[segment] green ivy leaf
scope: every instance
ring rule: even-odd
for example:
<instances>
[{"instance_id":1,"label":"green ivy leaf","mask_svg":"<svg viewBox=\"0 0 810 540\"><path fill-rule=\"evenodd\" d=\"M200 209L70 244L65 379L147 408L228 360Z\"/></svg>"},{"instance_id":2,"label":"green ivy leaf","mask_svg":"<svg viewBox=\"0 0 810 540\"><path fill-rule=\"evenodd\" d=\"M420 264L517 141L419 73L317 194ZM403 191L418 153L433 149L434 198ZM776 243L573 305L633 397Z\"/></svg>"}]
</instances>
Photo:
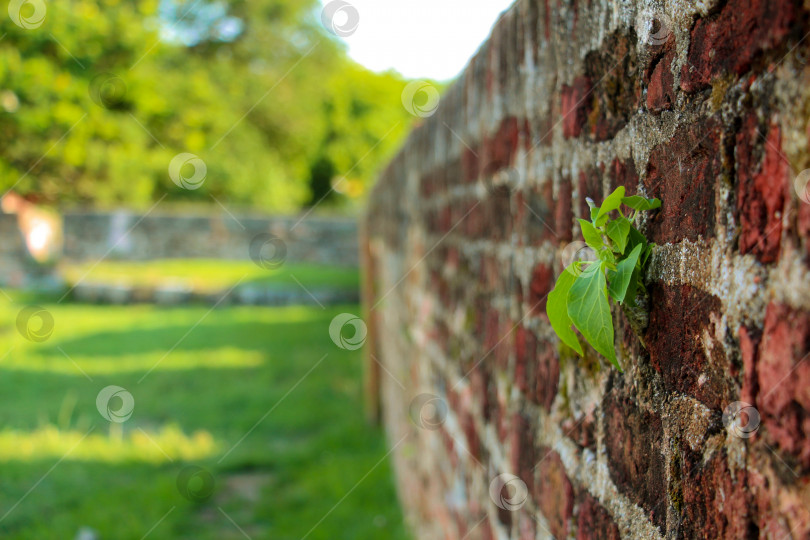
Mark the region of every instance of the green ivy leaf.
<instances>
[{"instance_id":1,"label":"green ivy leaf","mask_svg":"<svg viewBox=\"0 0 810 540\"><path fill-rule=\"evenodd\" d=\"M638 245L643 245L642 249L646 248L648 244L647 240L635 227L631 225L630 231L628 237L626 249L631 251Z\"/></svg>"},{"instance_id":2,"label":"green ivy leaf","mask_svg":"<svg viewBox=\"0 0 810 540\"><path fill-rule=\"evenodd\" d=\"M546 312L552 327L562 342L576 351L579 355L583 355L583 350L576 335L572 329L573 322L568 314L567 305L567 298L570 290L576 279L576 274L578 273L573 264L564 270L558 278L554 289L549 293L546 305Z\"/></svg>"},{"instance_id":3,"label":"green ivy leaf","mask_svg":"<svg viewBox=\"0 0 810 540\"><path fill-rule=\"evenodd\" d=\"M621 370L616 358L613 339L614 333L612 318L608 301L606 282L602 264L593 263L575 280L569 291L567 300L569 316L575 326L596 350L611 361L617 368Z\"/></svg>"},{"instance_id":4,"label":"green ivy leaf","mask_svg":"<svg viewBox=\"0 0 810 540\"><path fill-rule=\"evenodd\" d=\"M593 224L583 219L579 219L579 221L585 242L593 249L598 252L604 247L604 242L600 233Z\"/></svg>"},{"instance_id":5,"label":"green ivy leaf","mask_svg":"<svg viewBox=\"0 0 810 540\"><path fill-rule=\"evenodd\" d=\"M618 302L623 303L633 276L640 255L642 250L642 245L638 244L626 258L618 263L616 271L609 274L610 280L608 291L613 299Z\"/></svg>"},{"instance_id":6,"label":"green ivy leaf","mask_svg":"<svg viewBox=\"0 0 810 540\"><path fill-rule=\"evenodd\" d=\"M623 254L627 245L628 236L632 226L630 222L627 218L622 217L608 222L606 228L606 234L613 242L618 250L618 252Z\"/></svg>"},{"instance_id":7,"label":"green ivy leaf","mask_svg":"<svg viewBox=\"0 0 810 540\"><path fill-rule=\"evenodd\" d=\"M592 222L595 221L600 209L590 197L586 197L586 202L589 207L590 211L590 218Z\"/></svg>"},{"instance_id":8,"label":"green ivy leaf","mask_svg":"<svg viewBox=\"0 0 810 540\"><path fill-rule=\"evenodd\" d=\"M638 210L651 210L659 208L661 206L661 202L658 198L648 199L637 195L622 198L622 203L631 208Z\"/></svg>"},{"instance_id":9,"label":"green ivy leaf","mask_svg":"<svg viewBox=\"0 0 810 540\"><path fill-rule=\"evenodd\" d=\"M637 264L632 274L629 286L628 286L623 303L631 307L635 307L635 299L640 283L640 270Z\"/></svg>"},{"instance_id":10,"label":"green ivy leaf","mask_svg":"<svg viewBox=\"0 0 810 540\"><path fill-rule=\"evenodd\" d=\"M598 227L604 225L608 218L610 212L619 208L621 204L625 193L625 187L620 186L604 200L594 221L594 224Z\"/></svg>"},{"instance_id":11,"label":"green ivy leaf","mask_svg":"<svg viewBox=\"0 0 810 540\"><path fill-rule=\"evenodd\" d=\"M646 245L643 253L641 259L641 266L642 266L646 265L649 258L652 253L653 248L655 245L654 243L652 244L648 244Z\"/></svg>"}]
</instances>

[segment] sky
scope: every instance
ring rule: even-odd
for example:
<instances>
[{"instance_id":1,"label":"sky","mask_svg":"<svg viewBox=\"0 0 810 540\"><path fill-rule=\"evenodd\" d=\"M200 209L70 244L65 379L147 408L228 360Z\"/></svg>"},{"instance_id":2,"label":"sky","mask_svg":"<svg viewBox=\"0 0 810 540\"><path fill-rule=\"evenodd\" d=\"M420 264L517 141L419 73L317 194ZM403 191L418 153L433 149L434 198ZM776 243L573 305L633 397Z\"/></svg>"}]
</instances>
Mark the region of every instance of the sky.
<instances>
[{"instance_id":1,"label":"sky","mask_svg":"<svg viewBox=\"0 0 810 540\"><path fill-rule=\"evenodd\" d=\"M348 12L338 11L334 16L339 25L346 29L341 37L347 45L349 54L354 60L374 71L393 69L409 78L428 78L442 81L452 79L461 72L469 60L489 34L499 15L512 4L514 0L343 0L355 8L359 19L356 24L347 20ZM323 5L327 6L335 0L321 0Z\"/></svg>"}]
</instances>

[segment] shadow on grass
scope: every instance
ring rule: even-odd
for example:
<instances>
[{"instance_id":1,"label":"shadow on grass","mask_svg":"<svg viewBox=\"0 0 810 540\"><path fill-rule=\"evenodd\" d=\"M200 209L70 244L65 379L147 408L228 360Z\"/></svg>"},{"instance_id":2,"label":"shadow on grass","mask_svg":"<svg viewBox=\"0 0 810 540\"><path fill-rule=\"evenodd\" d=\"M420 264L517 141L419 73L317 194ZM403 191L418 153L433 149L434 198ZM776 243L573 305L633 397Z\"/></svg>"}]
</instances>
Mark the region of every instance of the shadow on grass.
<instances>
[{"instance_id":1,"label":"shadow on grass","mask_svg":"<svg viewBox=\"0 0 810 540\"><path fill-rule=\"evenodd\" d=\"M0 439L0 517L0 535L4 538L73 538L81 527L91 527L104 539L160 539L191 538L203 540L244 538L234 522L252 538L299 539L328 514L307 539L406 539L387 460L381 460L388 450L379 429L369 427L363 419L361 353L339 350L328 337L328 324L337 313L357 306L327 310L305 309L224 308L188 332L207 310L203 308L143 309L136 314L124 307L91 309L84 306L51 306L63 337L35 345L20 340L0 366L0 426L16 435ZM100 390L109 385L121 386L133 395L133 415L123 424L110 424L98 412L96 400ZM195 504L182 497L177 486L178 473L190 463L207 469L217 484L210 498ZM214 448L189 461L179 449L200 434ZM124 446L141 432L165 448L153 450L143 440L142 455ZM105 437L89 447L74 447L76 436L92 429L92 437ZM208 356L222 356L221 365L204 365ZM144 379L150 367L173 347L172 352ZM127 328L133 320L144 327ZM261 358L257 364L243 358Z\"/></svg>"}]
</instances>

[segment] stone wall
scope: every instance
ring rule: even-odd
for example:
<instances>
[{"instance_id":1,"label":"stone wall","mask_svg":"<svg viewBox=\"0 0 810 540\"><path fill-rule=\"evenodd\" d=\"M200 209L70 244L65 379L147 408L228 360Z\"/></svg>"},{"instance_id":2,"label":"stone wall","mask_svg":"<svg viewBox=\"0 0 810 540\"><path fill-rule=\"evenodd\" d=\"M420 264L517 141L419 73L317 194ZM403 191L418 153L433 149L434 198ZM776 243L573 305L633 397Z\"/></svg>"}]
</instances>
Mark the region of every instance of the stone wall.
<instances>
[{"instance_id":1,"label":"stone wall","mask_svg":"<svg viewBox=\"0 0 810 540\"><path fill-rule=\"evenodd\" d=\"M72 260L97 260L103 257L118 260L146 260L172 258L249 259L249 248L252 240L259 234L269 233L281 239L287 247L287 260L291 262L307 262L345 266L358 266L357 225L354 220L341 218L241 216L213 215L140 215L126 212L94 213L69 213L64 216L64 256Z\"/></svg>"},{"instance_id":2,"label":"stone wall","mask_svg":"<svg viewBox=\"0 0 810 540\"><path fill-rule=\"evenodd\" d=\"M269 234L281 239L286 250L285 261L347 267L358 267L358 228L355 220L340 218L235 216L207 215L143 215L122 211L106 213L102 212L66 213L62 220L63 258L78 262L106 260L121 260L140 261L177 258L204 259L250 260L251 243L260 235ZM52 271L39 266L29 257L17 216L12 214L0 214L0 228L4 241L0 246L0 286L30 286L33 274Z\"/></svg>"},{"instance_id":3,"label":"stone wall","mask_svg":"<svg viewBox=\"0 0 810 540\"><path fill-rule=\"evenodd\" d=\"M799 0L678 1L520 0L497 23L489 40L384 172L371 198L365 226L370 379L379 396L404 504L416 538L810 538L810 226L810 194L805 188L810 162L810 48L808 10ZM649 326L637 335L621 310L614 310L615 344L623 374L589 349L584 360L561 348L545 316L545 300L562 268L563 249L581 238L574 218L587 215L586 196L599 201L619 184L630 192L659 197L664 205L638 225L656 246L645 281L650 295Z\"/></svg>"}]
</instances>

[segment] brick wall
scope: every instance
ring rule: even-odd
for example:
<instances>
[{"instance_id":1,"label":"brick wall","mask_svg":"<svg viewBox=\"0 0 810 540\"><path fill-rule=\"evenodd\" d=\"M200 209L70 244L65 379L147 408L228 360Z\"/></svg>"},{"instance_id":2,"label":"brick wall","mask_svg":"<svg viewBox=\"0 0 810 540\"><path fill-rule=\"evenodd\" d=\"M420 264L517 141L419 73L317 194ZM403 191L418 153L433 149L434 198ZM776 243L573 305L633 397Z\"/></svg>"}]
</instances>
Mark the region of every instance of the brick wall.
<instances>
[{"instance_id":1,"label":"brick wall","mask_svg":"<svg viewBox=\"0 0 810 540\"><path fill-rule=\"evenodd\" d=\"M810 162L810 48L808 10L799 0L682 1L520 0L497 23L489 40L384 172L372 196L367 214L365 257L370 379L379 396L403 501L416 538L810 538L810 236L810 194L801 190ZM600 200L617 186L664 201L639 227L657 245L645 280L650 294L649 325L634 330L622 310L614 309L615 345L624 373L612 368L591 349L583 360L562 350L545 316L545 299L560 271L565 247L581 239L574 218L587 215L586 197Z\"/></svg>"}]
</instances>

